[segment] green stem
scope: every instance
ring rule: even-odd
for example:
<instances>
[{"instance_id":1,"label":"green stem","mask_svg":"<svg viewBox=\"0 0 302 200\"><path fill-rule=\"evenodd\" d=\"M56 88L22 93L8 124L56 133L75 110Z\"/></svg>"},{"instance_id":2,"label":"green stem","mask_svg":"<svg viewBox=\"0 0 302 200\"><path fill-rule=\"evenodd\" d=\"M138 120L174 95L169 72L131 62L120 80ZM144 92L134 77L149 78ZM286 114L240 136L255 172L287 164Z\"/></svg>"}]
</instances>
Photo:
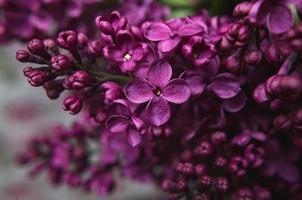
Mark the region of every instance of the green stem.
<instances>
[{"instance_id":1,"label":"green stem","mask_svg":"<svg viewBox=\"0 0 302 200\"><path fill-rule=\"evenodd\" d=\"M97 71L89 70L87 71L94 76L97 80L102 81L108 81L110 80L115 81L121 83L127 83L130 79L131 81L131 77L124 76L120 75L111 74L106 72L101 71Z\"/></svg>"}]
</instances>

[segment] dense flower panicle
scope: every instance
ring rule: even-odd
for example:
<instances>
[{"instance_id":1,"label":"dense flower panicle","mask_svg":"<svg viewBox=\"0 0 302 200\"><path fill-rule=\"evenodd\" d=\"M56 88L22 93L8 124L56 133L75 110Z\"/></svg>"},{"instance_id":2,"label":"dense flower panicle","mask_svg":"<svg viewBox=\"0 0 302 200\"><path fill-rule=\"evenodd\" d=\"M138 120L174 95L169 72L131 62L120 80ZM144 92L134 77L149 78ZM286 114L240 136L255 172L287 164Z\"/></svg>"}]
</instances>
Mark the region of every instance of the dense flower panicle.
<instances>
[{"instance_id":1,"label":"dense flower panicle","mask_svg":"<svg viewBox=\"0 0 302 200\"><path fill-rule=\"evenodd\" d=\"M108 11L107 7L114 7L121 12L131 20L133 25L139 25L146 20L159 20L165 18L169 13L169 8L158 3L148 0L125 0L114 2L107 0L36 0L28 2L23 0L6 0L0 3L0 8L3 14L3 16L0 21L0 42L4 42L16 39L24 41L28 41L34 37L41 37L52 36L65 29L73 29L84 33L94 37L97 29L90 25L96 15L107 13ZM156 8L156 12L152 12L150 11ZM138 10L140 11L138 15Z\"/></svg>"},{"instance_id":2,"label":"dense flower panicle","mask_svg":"<svg viewBox=\"0 0 302 200\"><path fill-rule=\"evenodd\" d=\"M299 11L300 0L258 0L243 2L234 7L233 16L209 16L205 10L193 16L160 20L168 12L163 8L151 15L149 9L160 5L148 0L138 1L130 0L131 4L123 5L120 12L116 11L96 17L94 22L98 35L93 36L74 30L60 31L55 39L32 39L27 46L27 50L19 50L15 56L19 61L37 64L39 67L26 67L23 72L31 85L37 87L42 86L51 99L57 99L61 93L68 92L68 96L63 100L63 109L73 114L81 113L84 123L58 134L54 131L46 140L39 140L30 145L27 153L19 158L22 163L33 162L34 174L46 168L53 183L65 182L74 187L82 187L89 191L96 190L101 194L110 191L116 186L112 176L113 169L119 171L121 176L140 181L151 181L162 187L168 193L169 199L255 199L259 200L278 199L296 199L302 195L301 153L302 147L302 113L301 109L302 87L301 61L302 25L299 21ZM95 151L101 160L97 163L89 162L93 156L86 140L94 141L101 150ZM46 145L49 154L45 155L34 147ZM69 171L74 162L80 165L76 171ZM32 156L36 156L45 162L36 162ZM133 9L138 9L138 16L134 16Z\"/></svg>"}]
</instances>

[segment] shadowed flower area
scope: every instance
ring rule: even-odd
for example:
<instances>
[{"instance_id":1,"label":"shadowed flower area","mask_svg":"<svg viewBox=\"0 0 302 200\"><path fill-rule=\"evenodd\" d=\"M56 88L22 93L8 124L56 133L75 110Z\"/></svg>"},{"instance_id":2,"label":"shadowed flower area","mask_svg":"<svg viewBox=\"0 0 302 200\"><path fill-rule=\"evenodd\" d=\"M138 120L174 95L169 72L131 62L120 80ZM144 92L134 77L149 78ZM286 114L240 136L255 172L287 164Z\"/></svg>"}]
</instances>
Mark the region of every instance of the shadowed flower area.
<instances>
[{"instance_id":1,"label":"shadowed flower area","mask_svg":"<svg viewBox=\"0 0 302 200\"><path fill-rule=\"evenodd\" d=\"M0 0L0 40L3 47L13 40L19 45L7 50L9 56L16 50L15 59L24 66L23 74L29 85L38 90L24 90L24 79L5 78L5 71L15 72L17 64L8 64L0 74L1 104L3 98L3 114L0 120L0 142L4 141L3 159L0 169L0 180L12 180L12 186L16 181L10 173L15 170L9 161L15 159L16 163L27 171L30 178L43 174L41 183L50 183L45 188L39 181L36 190L44 194L44 189L55 195L54 199L106 199L125 200L129 199L206 200L272 200L279 199L298 200L302 198L302 0L123 0L36 0L30 1ZM31 188L16 185L16 194L32 195ZM49 187L67 186L70 191L54 192ZM42 95L30 92L42 90L53 103L48 103ZM12 190L5 190L7 196L14 195Z\"/></svg>"}]
</instances>

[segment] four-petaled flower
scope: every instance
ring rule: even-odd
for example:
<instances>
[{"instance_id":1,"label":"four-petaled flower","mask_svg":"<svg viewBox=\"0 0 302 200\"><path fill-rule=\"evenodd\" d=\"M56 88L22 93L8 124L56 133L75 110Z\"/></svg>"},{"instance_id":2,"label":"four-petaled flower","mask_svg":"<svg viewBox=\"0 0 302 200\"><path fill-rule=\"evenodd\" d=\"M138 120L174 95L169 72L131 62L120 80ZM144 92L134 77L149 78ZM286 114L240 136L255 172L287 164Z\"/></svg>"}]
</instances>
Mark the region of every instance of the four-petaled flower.
<instances>
[{"instance_id":1,"label":"four-petaled flower","mask_svg":"<svg viewBox=\"0 0 302 200\"><path fill-rule=\"evenodd\" d=\"M103 50L104 56L109 60L113 62L118 64L121 71L124 73L130 72L134 70L137 65L137 63L141 61L144 57L145 52L143 44L138 42L133 39L131 35L128 31L120 30L117 35L116 41L116 45L112 45L106 46Z\"/></svg>"},{"instance_id":2,"label":"four-petaled flower","mask_svg":"<svg viewBox=\"0 0 302 200\"><path fill-rule=\"evenodd\" d=\"M138 104L149 102L148 103L146 110L150 123L154 125L158 126L162 125L168 121L171 115L171 110L170 106L168 102L178 104L184 103L190 96L190 89L187 83L183 80L179 78L174 79L170 80L172 76L172 67L167 61L163 60L158 60L151 65L147 75L147 79L136 79L129 82L126 86L124 90L127 98L132 102Z\"/></svg>"}]
</instances>

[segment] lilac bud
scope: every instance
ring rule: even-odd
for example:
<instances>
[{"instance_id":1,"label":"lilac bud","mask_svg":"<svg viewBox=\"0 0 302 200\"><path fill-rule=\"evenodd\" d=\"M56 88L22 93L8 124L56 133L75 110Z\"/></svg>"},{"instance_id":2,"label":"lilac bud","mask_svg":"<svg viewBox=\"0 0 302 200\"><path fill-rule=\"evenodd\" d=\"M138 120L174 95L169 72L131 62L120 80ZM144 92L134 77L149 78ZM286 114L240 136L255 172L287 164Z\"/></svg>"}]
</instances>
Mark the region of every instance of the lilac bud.
<instances>
[{"instance_id":1,"label":"lilac bud","mask_svg":"<svg viewBox=\"0 0 302 200\"><path fill-rule=\"evenodd\" d=\"M164 180L161 185L163 189L163 190L168 192L171 191L175 191L176 189L176 184L173 182L169 180Z\"/></svg>"},{"instance_id":2,"label":"lilac bud","mask_svg":"<svg viewBox=\"0 0 302 200\"><path fill-rule=\"evenodd\" d=\"M28 62L29 60L30 55L28 51L22 50L18 50L16 54L16 59L21 62Z\"/></svg>"},{"instance_id":3,"label":"lilac bud","mask_svg":"<svg viewBox=\"0 0 302 200\"><path fill-rule=\"evenodd\" d=\"M295 113L294 118L294 122L296 126L301 126L302 124L302 109L300 109Z\"/></svg>"},{"instance_id":4,"label":"lilac bud","mask_svg":"<svg viewBox=\"0 0 302 200\"><path fill-rule=\"evenodd\" d=\"M220 131L215 131L217 132L212 133L211 138L211 142L214 144L219 146L220 145L226 142L227 140L226 134L225 133Z\"/></svg>"},{"instance_id":5,"label":"lilac bud","mask_svg":"<svg viewBox=\"0 0 302 200\"><path fill-rule=\"evenodd\" d=\"M202 187L209 188L212 184L213 180L211 179L213 178L207 175L202 175L204 176L201 176L200 182Z\"/></svg>"},{"instance_id":6,"label":"lilac bud","mask_svg":"<svg viewBox=\"0 0 302 200\"><path fill-rule=\"evenodd\" d=\"M93 42L89 43L89 52L94 55L97 56L101 56L102 54L103 49L103 45L101 41L95 40L96 41L91 41Z\"/></svg>"},{"instance_id":7,"label":"lilac bud","mask_svg":"<svg viewBox=\"0 0 302 200\"><path fill-rule=\"evenodd\" d=\"M62 85L62 80L54 80L52 81L46 82L43 86L46 91L47 95L50 99L57 99L64 90L64 87Z\"/></svg>"},{"instance_id":8,"label":"lilac bud","mask_svg":"<svg viewBox=\"0 0 302 200\"><path fill-rule=\"evenodd\" d=\"M276 117L275 118L273 122L274 127L279 130L286 131L290 129L292 125L292 121L291 120L288 116L283 115L279 115Z\"/></svg>"},{"instance_id":9,"label":"lilac bud","mask_svg":"<svg viewBox=\"0 0 302 200\"><path fill-rule=\"evenodd\" d=\"M105 34L109 35L113 35L114 33L114 29L111 24L107 21L99 21L97 24L97 26L100 30L101 31Z\"/></svg>"},{"instance_id":10,"label":"lilac bud","mask_svg":"<svg viewBox=\"0 0 302 200\"><path fill-rule=\"evenodd\" d=\"M281 75L275 75L271 77L266 81L265 86L266 92L270 95L274 95L279 93L281 89L281 84L283 76Z\"/></svg>"},{"instance_id":11,"label":"lilac bud","mask_svg":"<svg viewBox=\"0 0 302 200\"><path fill-rule=\"evenodd\" d=\"M55 55L59 54L59 51L57 46L54 40L52 39L46 39L42 41L44 42L43 43L45 48L50 54Z\"/></svg>"},{"instance_id":12,"label":"lilac bud","mask_svg":"<svg viewBox=\"0 0 302 200\"><path fill-rule=\"evenodd\" d=\"M207 156L211 155L213 150L212 145L208 142L204 141L200 143L199 146L195 147L194 152L195 155L202 156Z\"/></svg>"},{"instance_id":13,"label":"lilac bud","mask_svg":"<svg viewBox=\"0 0 302 200\"><path fill-rule=\"evenodd\" d=\"M250 189L246 187L244 187L240 188L237 192L236 190L235 197L236 199L241 200L250 200L254 199L253 191Z\"/></svg>"},{"instance_id":14,"label":"lilac bud","mask_svg":"<svg viewBox=\"0 0 302 200\"><path fill-rule=\"evenodd\" d=\"M88 39L86 35L82 33L78 33L78 42L79 48L82 48L87 45L88 41Z\"/></svg>"},{"instance_id":15,"label":"lilac bud","mask_svg":"<svg viewBox=\"0 0 302 200\"><path fill-rule=\"evenodd\" d=\"M264 54L267 60L273 63L277 63L279 61L280 57L279 51L274 43L272 43L268 45L265 49Z\"/></svg>"},{"instance_id":16,"label":"lilac bud","mask_svg":"<svg viewBox=\"0 0 302 200\"><path fill-rule=\"evenodd\" d=\"M232 54L232 55L228 57L223 60L223 63L227 69L231 72L235 73L239 71L241 68L241 61L238 53L236 53Z\"/></svg>"},{"instance_id":17,"label":"lilac bud","mask_svg":"<svg viewBox=\"0 0 302 200\"><path fill-rule=\"evenodd\" d=\"M51 58L51 65L54 69L59 70L64 70L69 69L72 65L72 63L67 56L63 55L56 55Z\"/></svg>"},{"instance_id":18,"label":"lilac bud","mask_svg":"<svg viewBox=\"0 0 302 200\"><path fill-rule=\"evenodd\" d=\"M224 167L227 163L227 162L226 158L222 157L223 156L219 156L217 157L216 157L214 162L215 166L220 168Z\"/></svg>"},{"instance_id":19,"label":"lilac bud","mask_svg":"<svg viewBox=\"0 0 302 200\"><path fill-rule=\"evenodd\" d=\"M195 174L199 176L201 175L205 175L206 171L206 166L203 164L197 164L195 167Z\"/></svg>"},{"instance_id":20,"label":"lilac bud","mask_svg":"<svg viewBox=\"0 0 302 200\"><path fill-rule=\"evenodd\" d=\"M90 76L86 71L82 70L78 71L73 74L69 77L69 80L68 80L73 89L82 89L90 85L91 81L91 77Z\"/></svg>"},{"instance_id":21,"label":"lilac bud","mask_svg":"<svg viewBox=\"0 0 302 200\"><path fill-rule=\"evenodd\" d=\"M245 168L246 169L248 165L248 162L243 158L239 156L236 156L232 158L231 159L229 163L229 167L230 171L236 175L241 177L242 176L246 174Z\"/></svg>"},{"instance_id":22,"label":"lilac bud","mask_svg":"<svg viewBox=\"0 0 302 200\"><path fill-rule=\"evenodd\" d=\"M64 31L60 32L57 38L57 43L63 48L70 50L72 50L76 48L78 43L78 38L76 32L70 30L68 31Z\"/></svg>"},{"instance_id":23,"label":"lilac bud","mask_svg":"<svg viewBox=\"0 0 302 200\"><path fill-rule=\"evenodd\" d=\"M238 6L237 4L233 11L233 16L238 17L243 17L248 15L251 8L253 4L249 2L241 2L243 3L239 3Z\"/></svg>"},{"instance_id":24,"label":"lilac bud","mask_svg":"<svg viewBox=\"0 0 302 200\"><path fill-rule=\"evenodd\" d=\"M227 50L231 49L232 45L231 44L227 38L228 37L223 36L221 40L220 41L219 45L219 49L223 51L227 51Z\"/></svg>"},{"instance_id":25,"label":"lilac bud","mask_svg":"<svg viewBox=\"0 0 302 200\"><path fill-rule=\"evenodd\" d=\"M45 54L45 47L42 41L38 39L34 39L29 42L27 47L29 51L33 54L37 55L41 55Z\"/></svg>"},{"instance_id":26,"label":"lilac bud","mask_svg":"<svg viewBox=\"0 0 302 200\"><path fill-rule=\"evenodd\" d=\"M189 162L183 164L181 172L184 174L190 176L188 175L193 175L194 173L194 165L191 163L187 163Z\"/></svg>"},{"instance_id":27,"label":"lilac bud","mask_svg":"<svg viewBox=\"0 0 302 200\"><path fill-rule=\"evenodd\" d=\"M74 115L80 112L82 108L82 101L79 97L75 96L70 96L65 98L63 104L63 108L65 111L69 111L70 113L70 114Z\"/></svg>"},{"instance_id":28,"label":"lilac bud","mask_svg":"<svg viewBox=\"0 0 302 200\"><path fill-rule=\"evenodd\" d=\"M111 102L115 100L116 99L120 98L122 94L122 90L121 88L118 84L114 82L108 82L110 81L106 82L105 82L101 84L101 88L105 90L104 97L105 95L105 100L109 102Z\"/></svg>"},{"instance_id":29,"label":"lilac bud","mask_svg":"<svg viewBox=\"0 0 302 200\"><path fill-rule=\"evenodd\" d=\"M215 183L216 189L219 193L220 192L224 193L228 191L230 186L229 187L229 182L227 178L223 177L218 177L217 179L216 177Z\"/></svg>"},{"instance_id":30,"label":"lilac bud","mask_svg":"<svg viewBox=\"0 0 302 200\"><path fill-rule=\"evenodd\" d=\"M44 71L38 69L34 69L31 67L25 67L23 71L24 75L26 76L28 81L32 86L37 87L41 86L45 83L51 80L56 77L50 72Z\"/></svg>"},{"instance_id":31,"label":"lilac bud","mask_svg":"<svg viewBox=\"0 0 302 200\"><path fill-rule=\"evenodd\" d=\"M250 33L249 28L248 26L241 23L233 23L235 24L231 25L227 33L227 37L235 46L236 47L241 47L245 46L248 42L249 41L249 37Z\"/></svg>"},{"instance_id":32,"label":"lilac bud","mask_svg":"<svg viewBox=\"0 0 302 200\"><path fill-rule=\"evenodd\" d=\"M262 58L262 55L260 51L253 49L251 49L247 51L244 56L244 60L246 64L256 66L259 64Z\"/></svg>"}]
</instances>

